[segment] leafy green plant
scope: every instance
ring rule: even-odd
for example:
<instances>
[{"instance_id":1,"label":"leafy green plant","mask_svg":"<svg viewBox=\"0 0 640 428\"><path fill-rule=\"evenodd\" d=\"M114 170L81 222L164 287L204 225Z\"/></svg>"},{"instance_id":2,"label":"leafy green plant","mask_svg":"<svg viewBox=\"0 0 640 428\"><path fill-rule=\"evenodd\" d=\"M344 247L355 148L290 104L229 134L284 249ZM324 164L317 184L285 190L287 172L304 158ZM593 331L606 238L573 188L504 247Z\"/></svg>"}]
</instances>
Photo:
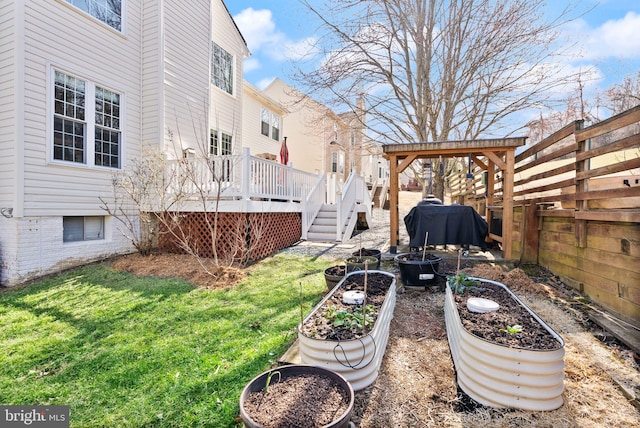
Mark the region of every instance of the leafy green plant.
<instances>
[{"instance_id":1,"label":"leafy green plant","mask_svg":"<svg viewBox=\"0 0 640 428\"><path fill-rule=\"evenodd\" d=\"M465 273L458 273L457 275L447 276L447 282L450 288L457 294L463 294L465 290L478 285L478 282L469 278L469 275ZM456 282L457 284L457 290L456 287Z\"/></svg>"},{"instance_id":2,"label":"leafy green plant","mask_svg":"<svg viewBox=\"0 0 640 428\"><path fill-rule=\"evenodd\" d=\"M523 327L520 325L514 325L512 326L508 326L505 328L500 330L500 331L505 332L509 334L517 334L523 331Z\"/></svg>"},{"instance_id":3,"label":"leafy green plant","mask_svg":"<svg viewBox=\"0 0 640 428\"><path fill-rule=\"evenodd\" d=\"M327 308L323 314L328 320L333 321L333 326L338 327L343 326L347 328L353 328L362 329L365 327L371 327L375 320L374 314L376 308L372 305L367 305L364 312L367 314L363 315L362 306L354 306L353 309L343 310L339 310L333 305Z\"/></svg>"}]
</instances>

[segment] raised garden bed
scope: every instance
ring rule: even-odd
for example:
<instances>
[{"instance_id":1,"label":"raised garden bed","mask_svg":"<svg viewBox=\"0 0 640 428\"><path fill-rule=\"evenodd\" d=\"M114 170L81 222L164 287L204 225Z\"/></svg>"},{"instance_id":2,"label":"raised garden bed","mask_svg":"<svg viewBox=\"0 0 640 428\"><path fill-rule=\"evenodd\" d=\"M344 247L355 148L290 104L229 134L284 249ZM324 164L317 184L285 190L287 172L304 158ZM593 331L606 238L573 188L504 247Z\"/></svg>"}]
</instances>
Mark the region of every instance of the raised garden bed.
<instances>
[{"instance_id":1,"label":"raised garden bed","mask_svg":"<svg viewBox=\"0 0 640 428\"><path fill-rule=\"evenodd\" d=\"M396 298L396 280L393 274L381 271L359 271L350 273L338 283L298 326L299 352L302 363L324 367L341 374L350 382L355 390L360 390L372 384L378 376L378 372L386 346ZM366 279L366 299L360 304L349 304L343 302L344 293L364 292Z\"/></svg>"},{"instance_id":2,"label":"raised garden bed","mask_svg":"<svg viewBox=\"0 0 640 428\"><path fill-rule=\"evenodd\" d=\"M454 294L453 287L446 287L445 308L446 328L459 386L468 395L481 404L499 408L504 407L528 410L555 410L563 404L564 376L564 340L538 316L515 296L504 284L486 279L468 277L466 286L458 286L458 293ZM496 312L476 313L468 310L468 298L487 298L500 306Z\"/></svg>"}]
</instances>

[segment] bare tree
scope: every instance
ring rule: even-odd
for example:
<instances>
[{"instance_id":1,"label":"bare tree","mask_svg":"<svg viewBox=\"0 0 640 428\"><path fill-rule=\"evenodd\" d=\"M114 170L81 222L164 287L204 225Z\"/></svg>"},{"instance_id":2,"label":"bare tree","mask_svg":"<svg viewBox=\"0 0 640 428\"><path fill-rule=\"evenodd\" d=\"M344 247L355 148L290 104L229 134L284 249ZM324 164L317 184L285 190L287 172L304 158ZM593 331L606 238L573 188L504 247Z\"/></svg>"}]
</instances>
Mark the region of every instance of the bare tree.
<instances>
[{"instance_id":1,"label":"bare tree","mask_svg":"<svg viewBox=\"0 0 640 428\"><path fill-rule=\"evenodd\" d=\"M608 108L611 110L613 115L620 113L638 105L640 105L640 71L634 76L627 76L621 84L615 84L603 94Z\"/></svg>"},{"instance_id":2,"label":"bare tree","mask_svg":"<svg viewBox=\"0 0 640 428\"><path fill-rule=\"evenodd\" d=\"M121 171L112 176L112 195L108 198L100 196L101 208L120 223L120 231L124 237L128 239L140 254L149 255L156 243L158 231L155 213L174 209L184 197L181 192L183 179L179 175L171 176L168 172L165 156L150 147L143 150L140 157L133 160Z\"/></svg>"},{"instance_id":3,"label":"bare tree","mask_svg":"<svg viewBox=\"0 0 640 428\"><path fill-rule=\"evenodd\" d=\"M367 103L367 128L380 142L393 143L442 141L450 139L474 139L490 133L494 135L500 131L507 116L532 106L551 101L550 91L565 83L571 76L561 76L550 48L557 36L556 31L570 11L566 10L558 17L550 20L543 19L545 0L352 0L326 1L319 5L317 1L300 0L321 22L320 48L324 54L322 63L309 72L306 62L298 66L294 78L327 105L345 105L355 110L354 101L358 94L366 93ZM443 198L443 173L434 176L435 194ZM445 171L444 167L434 165L435 172Z\"/></svg>"}]
</instances>

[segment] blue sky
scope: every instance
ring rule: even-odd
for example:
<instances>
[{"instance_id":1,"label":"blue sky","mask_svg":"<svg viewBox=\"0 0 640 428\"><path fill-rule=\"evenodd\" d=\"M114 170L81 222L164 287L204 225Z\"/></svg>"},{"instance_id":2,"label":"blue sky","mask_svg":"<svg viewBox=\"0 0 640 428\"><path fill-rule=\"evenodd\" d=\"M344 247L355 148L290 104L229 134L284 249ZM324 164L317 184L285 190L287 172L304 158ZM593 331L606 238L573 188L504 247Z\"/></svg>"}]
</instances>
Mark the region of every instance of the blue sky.
<instances>
[{"instance_id":1,"label":"blue sky","mask_svg":"<svg viewBox=\"0 0 640 428\"><path fill-rule=\"evenodd\" d=\"M586 93L594 94L598 90L606 89L614 83L620 83L625 76L637 73L640 69L640 0L575 0L577 10L572 14L577 15L592 9L563 27L563 38L576 44L572 47L575 57L566 57L565 67L569 70L585 69L590 68L596 71L594 79L587 83ZM263 88L275 77L290 82L288 74L291 64L316 38L315 31L317 24L296 0L225 0L226 4L246 40L252 54L244 63L244 78L259 88ZM570 0L548 0L550 12L562 10Z\"/></svg>"}]
</instances>

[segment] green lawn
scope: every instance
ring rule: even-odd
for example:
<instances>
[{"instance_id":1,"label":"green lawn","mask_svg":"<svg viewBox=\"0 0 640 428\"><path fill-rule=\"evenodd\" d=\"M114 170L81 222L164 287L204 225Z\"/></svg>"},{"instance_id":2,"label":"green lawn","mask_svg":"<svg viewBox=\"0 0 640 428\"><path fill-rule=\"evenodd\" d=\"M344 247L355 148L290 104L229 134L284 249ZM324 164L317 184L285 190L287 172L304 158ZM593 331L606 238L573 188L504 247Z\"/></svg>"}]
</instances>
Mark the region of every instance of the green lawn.
<instances>
[{"instance_id":1,"label":"green lawn","mask_svg":"<svg viewBox=\"0 0 640 428\"><path fill-rule=\"evenodd\" d=\"M303 310L305 315L321 297L325 288L323 271L331 262L303 257L277 255L253 267L249 276L236 287L226 291L204 291L178 279L139 278L101 265L91 265L43 280L27 287L0 293L0 404L20 405L70 405L72 427L232 427L237 425L239 394L247 381L271 366L295 339L295 327L300 320L300 283L302 287Z\"/></svg>"}]
</instances>

